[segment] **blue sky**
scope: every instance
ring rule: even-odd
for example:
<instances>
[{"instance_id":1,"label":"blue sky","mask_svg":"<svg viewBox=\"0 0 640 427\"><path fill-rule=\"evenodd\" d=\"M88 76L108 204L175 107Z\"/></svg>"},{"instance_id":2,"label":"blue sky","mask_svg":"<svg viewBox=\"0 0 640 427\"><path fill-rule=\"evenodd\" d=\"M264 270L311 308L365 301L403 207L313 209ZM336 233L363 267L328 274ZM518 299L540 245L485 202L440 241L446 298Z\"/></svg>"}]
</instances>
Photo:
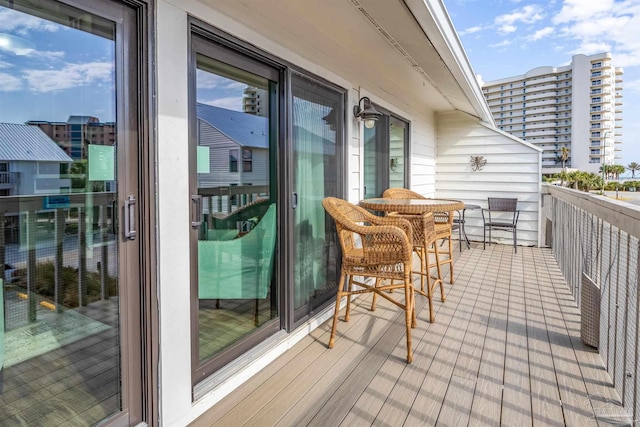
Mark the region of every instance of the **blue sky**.
<instances>
[{"instance_id":1,"label":"blue sky","mask_svg":"<svg viewBox=\"0 0 640 427\"><path fill-rule=\"evenodd\" d=\"M69 115L94 115L104 122L115 120L114 64L114 41L67 27L5 8L0 6L0 122L23 123L28 120L66 121Z\"/></svg>"},{"instance_id":2,"label":"blue sky","mask_svg":"<svg viewBox=\"0 0 640 427\"><path fill-rule=\"evenodd\" d=\"M539 66L564 66L570 63L572 55L579 54L590 55L603 52L612 52L612 65L624 68L623 85L622 159L616 163L626 165L633 161L640 163L640 0L561 0L541 1L509 0L445 0L445 6L458 33L474 71L484 82L522 74Z\"/></svg>"}]
</instances>

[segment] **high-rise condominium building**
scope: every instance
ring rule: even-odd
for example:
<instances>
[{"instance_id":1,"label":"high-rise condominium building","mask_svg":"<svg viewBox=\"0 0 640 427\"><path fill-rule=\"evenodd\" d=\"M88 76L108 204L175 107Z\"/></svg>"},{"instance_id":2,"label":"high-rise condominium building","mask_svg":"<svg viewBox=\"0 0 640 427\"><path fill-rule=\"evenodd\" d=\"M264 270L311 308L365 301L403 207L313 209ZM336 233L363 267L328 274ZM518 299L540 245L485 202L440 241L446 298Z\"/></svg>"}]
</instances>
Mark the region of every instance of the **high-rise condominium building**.
<instances>
[{"instance_id":1,"label":"high-rise condominium building","mask_svg":"<svg viewBox=\"0 0 640 427\"><path fill-rule=\"evenodd\" d=\"M46 135L52 139L69 155L74 159L81 159L86 157L86 151L89 144L104 145L114 145L116 142L116 126L115 122L101 122L98 118L91 116L71 115L66 122L54 122L35 120L30 120L24 124L40 127Z\"/></svg>"},{"instance_id":2,"label":"high-rise condominium building","mask_svg":"<svg viewBox=\"0 0 640 427\"><path fill-rule=\"evenodd\" d=\"M573 56L570 65L559 67L541 66L521 75L483 83L483 91L498 128L543 149L542 174L552 174L560 172L563 166L563 146L568 157L564 163L564 167L591 172L599 172L601 164L614 165L622 134L622 68L613 68L611 53L602 53L589 56L579 54Z\"/></svg>"}]
</instances>

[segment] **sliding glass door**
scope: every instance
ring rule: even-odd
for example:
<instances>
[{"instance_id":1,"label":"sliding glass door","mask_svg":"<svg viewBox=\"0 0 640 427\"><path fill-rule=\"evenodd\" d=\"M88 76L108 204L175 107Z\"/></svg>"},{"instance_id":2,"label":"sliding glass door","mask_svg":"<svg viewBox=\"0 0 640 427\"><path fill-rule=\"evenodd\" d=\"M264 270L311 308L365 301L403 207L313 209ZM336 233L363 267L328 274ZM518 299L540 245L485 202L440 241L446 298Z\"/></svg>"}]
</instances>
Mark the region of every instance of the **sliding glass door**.
<instances>
[{"instance_id":1,"label":"sliding glass door","mask_svg":"<svg viewBox=\"0 0 640 427\"><path fill-rule=\"evenodd\" d=\"M0 20L7 23L0 34L0 78L3 94L0 98L0 163L5 165L0 175L0 380L0 424L33 426L116 424L135 425L149 419L143 412L142 295L139 202L142 195L139 163L141 94L138 28L139 16L135 9L114 1L84 1L88 11L51 0L4 0L0 2Z\"/></svg>"},{"instance_id":2,"label":"sliding glass door","mask_svg":"<svg viewBox=\"0 0 640 427\"><path fill-rule=\"evenodd\" d=\"M233 361L279 331L293 329L335 297L340 255L333 222L322 207L322 199L328 196L342 197L345 91L300 73L245 49L234 49L217 36L194 26L192 38L192 113L190 147L192 158L190 170L191 235L192 283L192 364L195 383Z\"/></svg>"},{"instance_id":3,"label":"sliding glass door","mask_svg":"<svg viewBox=\"0 0 640 427\"><path fill-rule=\"evenodd\" d=\"M343 135L344 107L344 93L303 76L292 74L292 168L294 201L293 212L293 244L292 248L294 277L293 303L295 312L294 321L299 321L307 317L330 298L334 297L339 271L339 246L334 224L322 207L322 199L329 196L337 197L341 195L342 178L338 167L342 161L341 151Z\"/></svg>"},{"instance_id":4,"label":"sliding glass door","mask_svg":"<svg viewBox=\"0 0 640 427\"><path fill-rule=\"evenodd\" d=\"M191 203L193 240L197 242L192 253L192 259L197 260L194 282L193 352L194 374L196 380L224 365L267 335L281 329L278 320L278 289L275 282L278 212L274 177L278 130L278 90L280 86L278 70L216 45L193 35L193 57L195 73L193 92L195 119L191 144L193 159L190 175L192 179Z\"/></svg>"}]
</instances>

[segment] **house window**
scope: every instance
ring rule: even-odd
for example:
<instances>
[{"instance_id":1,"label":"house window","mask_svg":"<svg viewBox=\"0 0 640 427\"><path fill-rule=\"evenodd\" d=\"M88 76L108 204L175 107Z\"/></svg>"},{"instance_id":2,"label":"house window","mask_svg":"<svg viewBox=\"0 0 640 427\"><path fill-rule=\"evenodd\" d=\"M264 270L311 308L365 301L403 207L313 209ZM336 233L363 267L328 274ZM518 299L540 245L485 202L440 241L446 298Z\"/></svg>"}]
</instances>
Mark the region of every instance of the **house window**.
<instances>
[{"instance_id":1,"label":"house window","mask_svg":"<svg viewBox=\"0 0 640 427\"><path fill-rule=\"evenodd\" d=\"M239 150L237 149L231 149L233 150L229 150L229 172L238 172L238 158Z\"/></svg>"},{"instance_id":2,"label":"house window","mask_svg":"<svg viewBox=\"0 0 640 427\"><path fill-rule=\"evenodd\" d=\"M243 148L242 153L243 172L252 172L252 150L250 149L244 149Z\"/></svg>"},{"instance_id":3,"label":"house window","mask_svg":"<svg viewBox=\"0 0 640 427\"><path fill-rule=\"evenodd\" d=\"M409 160L408 156L409 138L409 122L376 105L375 108L383 114L373 128L364 128L364 190L365 198L380 197L386 188L399 187L409 188Z\"/></svg>"}]
</instances>

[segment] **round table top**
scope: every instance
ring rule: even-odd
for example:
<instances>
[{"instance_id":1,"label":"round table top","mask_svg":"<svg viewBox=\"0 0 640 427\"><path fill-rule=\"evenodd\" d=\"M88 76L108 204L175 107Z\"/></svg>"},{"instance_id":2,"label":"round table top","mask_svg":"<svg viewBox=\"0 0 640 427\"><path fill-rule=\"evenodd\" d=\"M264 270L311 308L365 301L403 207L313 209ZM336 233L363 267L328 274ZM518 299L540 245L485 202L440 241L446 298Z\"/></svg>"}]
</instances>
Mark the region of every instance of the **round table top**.
<instances>
[{"instance_id":1,"label":"round table top","mask_svg":"<svg viewBox=\"0 0 640 427\"><path fill-rule=\"evenodd\" d=\"M397 212L403 214L419 214L427 212L450 212L464 209L465 205L462 201L446 199L402 199L380 198L373 198L360 201L359 205L364 208L376 211L393 212Z\"/></svg>"}]
</instances>

